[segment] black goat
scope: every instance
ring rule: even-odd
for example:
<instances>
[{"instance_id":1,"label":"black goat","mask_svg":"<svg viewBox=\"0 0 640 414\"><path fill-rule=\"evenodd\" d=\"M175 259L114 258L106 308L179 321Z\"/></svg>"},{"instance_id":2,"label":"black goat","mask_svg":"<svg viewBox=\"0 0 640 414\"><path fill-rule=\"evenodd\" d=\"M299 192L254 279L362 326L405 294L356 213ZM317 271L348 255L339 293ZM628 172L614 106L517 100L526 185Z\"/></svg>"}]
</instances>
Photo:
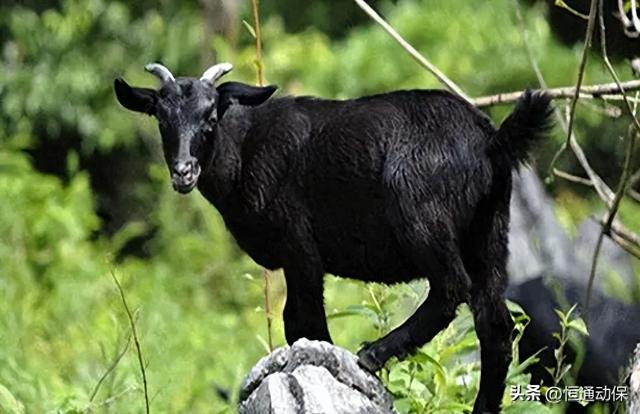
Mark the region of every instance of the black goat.
<instances>
[{"instance_id":1,"label":"black goat","mask_svg":"<svg viewBox=\"0 0 640 414\"><path fill-rule=\"evenodd\" d=\"M510 357L512 321L502 298L506 287L507 237L512 170L526 158L529 146L543 135L549 125L550 99L546 94L526 92L498 131L483 113L449 92L420 90L401 91L339 102L300 96L268 100L276 87L257 88L231 81L214 87L215 80L232 69L230 64L214 65L200 78L176 78L164 67L154 63L146 68L164 81L160 91L131 87L119 78L114 83L119 102L127 108L157 117L174 188L184 194L196 187L218 209L238 243L258 264L270 269L283 267L288 290L284 318L287 342L303 337L331 342L323 305L323 277L326 272L366 281L393 283L428 277L431 291L427 299L404 324L358 352L360 364L372 371L380 369L391 356L402 357L429 340L453 320L457 305L470 302L481 347L481 382L473 413L498 412Z\"/></svg>"}]
</instances>

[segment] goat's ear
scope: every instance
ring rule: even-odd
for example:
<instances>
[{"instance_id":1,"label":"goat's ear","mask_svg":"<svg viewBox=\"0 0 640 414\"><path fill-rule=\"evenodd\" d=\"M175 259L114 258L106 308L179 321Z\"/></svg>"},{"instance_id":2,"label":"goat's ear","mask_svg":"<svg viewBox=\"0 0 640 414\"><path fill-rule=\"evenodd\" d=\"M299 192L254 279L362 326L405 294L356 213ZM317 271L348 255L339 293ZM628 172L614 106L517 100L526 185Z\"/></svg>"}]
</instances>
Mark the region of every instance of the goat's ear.
<instances>
[{"instance_id":1,"label":"goat's ear","mask_svg":"<svg viewBox=\"0 0 640 414\"><path fill-rule=\"evenodd\" d=\"M236 102L241 105L250 106L256 106L261 104L264 102L276 91L277 87L273 85L262 87L258 87L236 82L226 82L216 87L219 97L218 108L219 114L222 114L232 102Z\"/></svg>"},{"instance_id":2,"label":"goat's ear","mask_svg":"<svg viewBox=\"0 0 640 414\"><path fill-rule=\"evenodd\" d=\"M155 113L156 101L158 96L156 91L152 89L146 88L132 87L120 78L116 78L114 82L114 87L117 98L121 105L128 109L133 111L145 113L149 115L154 115Z\"/></svg>"}]
</instances>

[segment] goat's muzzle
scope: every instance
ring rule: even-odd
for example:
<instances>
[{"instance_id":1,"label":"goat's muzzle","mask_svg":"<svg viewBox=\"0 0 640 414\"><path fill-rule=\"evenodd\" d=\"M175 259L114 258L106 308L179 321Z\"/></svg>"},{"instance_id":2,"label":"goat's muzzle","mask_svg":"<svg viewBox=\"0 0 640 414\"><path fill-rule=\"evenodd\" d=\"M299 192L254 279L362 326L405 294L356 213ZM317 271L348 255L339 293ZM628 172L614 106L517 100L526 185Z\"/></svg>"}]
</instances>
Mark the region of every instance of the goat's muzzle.
<instances>
[{"instance_id":1,"label":"goat's muzzle","mask_svg":"<svg viewBox=\"0 0 640 414\"><path fill-rule=\"evenodd\" d=\"M197 183L201 170L198 162L194 157L187 160L179 160L173 163L172 181L173 189L180 193L186 194L193 190Z\"/></svg>"}]
</instances>

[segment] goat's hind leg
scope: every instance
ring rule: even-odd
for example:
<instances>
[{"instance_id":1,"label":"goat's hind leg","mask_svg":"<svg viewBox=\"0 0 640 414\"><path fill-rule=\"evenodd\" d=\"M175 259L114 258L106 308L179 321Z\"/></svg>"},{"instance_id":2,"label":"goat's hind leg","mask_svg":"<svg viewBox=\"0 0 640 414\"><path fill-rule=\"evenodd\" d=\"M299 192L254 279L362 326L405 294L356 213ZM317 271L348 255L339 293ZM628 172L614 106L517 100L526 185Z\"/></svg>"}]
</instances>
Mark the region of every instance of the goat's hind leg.
<instances>
[{"instance_id":1,"label":"goat's hind leg","mask_svg":"<svg viewBox=\"0 0 640 414\"><path fill-rule=\"evenodd\" d=\"M504 299L504 294L508 281L506 266L508 251L507 245L508 217L508 203L504 211L495 213L488 221L478 220L479 226L475 233L482 236L469 240L467 246L463 247L465 265L473 280L470 301L470 306L474 316L475 328L480 343L481 365L480 386L472 414L500 413L500 404L504 393L506 377L512 354L512 331L514 325Z\"/></svg>"},{"instance_id":2,"label":"goat's hind leg","mask_svg":"<svg viewBox=\"0 0 640 414\"><path fill-rule=\"evenodd\" d=\"M488 292L480 292L472 292L471 305L474 316L475 327L480 344L481 360L481 374L479 391L474 405L473 414L500 413L500 405L503 396L508 368L511 361L511 351L513 322L503 299Z\"/></svg>"}]
</instances>

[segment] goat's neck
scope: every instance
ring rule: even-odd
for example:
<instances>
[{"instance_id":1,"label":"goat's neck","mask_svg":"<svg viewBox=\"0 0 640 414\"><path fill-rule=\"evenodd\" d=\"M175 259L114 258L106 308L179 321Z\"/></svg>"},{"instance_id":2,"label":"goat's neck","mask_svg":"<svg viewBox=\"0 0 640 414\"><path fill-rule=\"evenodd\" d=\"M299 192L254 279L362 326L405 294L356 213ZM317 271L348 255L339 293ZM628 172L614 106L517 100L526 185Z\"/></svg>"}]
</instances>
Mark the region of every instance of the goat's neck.
<instances>
[{"instance_id":1,"label":"goat's neck","mask_svg":"<svg viewBox=\"0 0 640 414\"><path fill-rule=\"evenodd\" d=\"M240 178L241 166L241 147L250 125L249 119L240 106L231 106L226 113L211 135L211 156L204 169L199 182L199 188L202 194L219 209L223 207L237 185Z\"/></svg>"}]
</instances>

